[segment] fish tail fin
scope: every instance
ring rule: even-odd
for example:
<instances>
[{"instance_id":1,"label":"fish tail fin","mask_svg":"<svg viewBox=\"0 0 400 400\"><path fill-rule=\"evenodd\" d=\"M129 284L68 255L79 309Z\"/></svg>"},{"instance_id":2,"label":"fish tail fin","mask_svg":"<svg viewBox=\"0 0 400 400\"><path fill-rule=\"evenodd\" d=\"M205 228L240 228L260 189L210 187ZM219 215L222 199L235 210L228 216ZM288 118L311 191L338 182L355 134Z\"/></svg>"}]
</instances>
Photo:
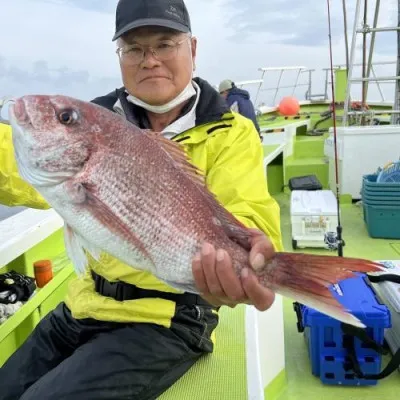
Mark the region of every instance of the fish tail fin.
<instances>
[{"instance_id":1,"label":"fish tail fin","mask_svg":"<svg viewBox=\"0 0 400 400\"><path fill-rule=\"evenodd\" d=\"M383 271L383 267L379 264L368 260L348 258L333 256L322 256L291 253L283 253L276 253L273 269L269 271L268 281L272 282L271 287L275 292L292 299L317 310L338 320L359 327L366 327L363 323L344 308L342 304L335 298L329 288L342 280L356 276L357 272L362 273Z\"/></svg>"}]
</instances>

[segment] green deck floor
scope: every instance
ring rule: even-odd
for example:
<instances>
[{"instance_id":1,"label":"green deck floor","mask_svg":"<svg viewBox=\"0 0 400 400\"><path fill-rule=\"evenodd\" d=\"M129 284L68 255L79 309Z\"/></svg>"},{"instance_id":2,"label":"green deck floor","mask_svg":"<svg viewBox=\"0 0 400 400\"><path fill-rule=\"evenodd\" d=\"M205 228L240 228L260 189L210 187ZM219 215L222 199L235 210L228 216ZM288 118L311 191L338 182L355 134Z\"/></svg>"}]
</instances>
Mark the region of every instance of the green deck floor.
<instances>
[{"instance_id":1,"label":"green deck floor","mask_svg":"<svg viewBox=\"0 0 400 400\"><path fill-rule=\"evenodd\" d=\"M378 382L377 386L359 387L340 387L323 385L319 379L311 374L311 367L303 335L297 332L296 317L290 300L284 298L285 340L285 347L287 387L278 400L311 400L315 399L332 400L393 400L399 397L400 383L400 374L395 372L389 377ZM362 210L359 206L347 204L342 206L343 237L346 243L344 250L344 255L372 259L400 259L400 240L385 240L373 239L369 237L363 221ZM282 218L282 231L285 249L291 252L291 232L289 206L289 194L279 194L276 198L281 206ZM307 252L327 254L327 250L316 250L302 249L301 252ZM388 358L383 358L383 365L387 364Z\"/></svg>"},{"instance_id":2,"label":"green deck floor","mask_svg":"<svg viewBox=\"0 0 400 400\"><path fill-rule=\"evenodd\" d=\"M217 332L218 350L210 357L205 357L166 393L158 399L163 400L171 399L214 400L247 400L245 374L246 368L245 364L244 321L244 307L240 306L234 310L223 308L220 312L229 314L237 313L234 318L229 318L229 326L226 319L222 319ZM382 381L377 386L359 387L343 387L323 385L319 379L311 374L311 367L303 334L297 332L296 317L292 307L292 301L284 299L285 348L287 384L284 391L276 398L265 400L392 400L396 399L400 384L400 374L396 372ZM347 244L344 250L345 255L366 257L372 259L400 259L400 241L388 241L369 238L363 222L362 209L355 205L345 204L342 208L342 221L344 238ZM285 249L291 252L291 232L289 208L289 195L281 193L275 196L281 207L281 220ZM327 254L326 250L318 250L302 249L303 252ZM224 337L218 339L218 332L224 330ZM387 358L383 358L383 365L387 364Z\"/></svg>"}]
</instances>

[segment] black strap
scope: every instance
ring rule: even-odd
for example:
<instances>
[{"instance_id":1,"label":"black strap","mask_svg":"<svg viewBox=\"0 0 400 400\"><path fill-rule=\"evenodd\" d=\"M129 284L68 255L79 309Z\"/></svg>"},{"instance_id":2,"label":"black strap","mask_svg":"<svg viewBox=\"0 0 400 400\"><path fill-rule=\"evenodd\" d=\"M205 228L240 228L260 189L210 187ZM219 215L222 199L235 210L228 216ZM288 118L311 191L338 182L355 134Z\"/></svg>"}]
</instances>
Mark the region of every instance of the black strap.
<instances>
[{"instance_id":1,"label":"black strap","mask_svg":"<svg viewBox=\"0 0 400 400\"><path fill-rule=\"evenodd\" d=\"M173 301L180 305L197 305L214 308L211 304L205 301L201 296L190 293L185 293L181 294L164 292L160 291L143 289L136 286L122 281L110 282L103 277L92 270L91 272L95 285L95 291L104 296L113 298L118 301L131 300L143 298L160 298Z\"/></svg>"},{"instance_id":2,"label":"black strap","mask_svg":"<svg viewBox=\"0 0 400 400\"><path fill-rule=\"evenodd\" d=\"M354 339L355 336L359 340L367 345L378 353L384 355L389 354L389 351L384 347L378 343L368 335L365 329L353 326L345 323L341 323L341 327L344 335L345 348L347 343L346 343L349 338Z\"/></svg>"},{"instance_id":3,"label":"black strap","mask_svg":"<svg viewBox=\"0 0 400 400\"><path fill-rule=\"evenodd\" d=\"M343 346L349 351L347 357L348 361L344 367L346 371L353 370L358 379L379 380L385 378L394 372L400 365L400 349L398 349L384 369L379 374L364 374L361 370L356 353L354 341L356 336L363 341L370 343L372 348L381 354L388 354L388 351L372 339L367 336L365 331L359 328L345 324L342 324L342 328L345 335Z\"/></svg>"},{"instance_id":4,"label":"black strap","mask_svg":"<svg viewBox=\"0 0 400 400\"><path fill-rule=\"evenodd\" d=\"M378 275L368 275L368 279L373 283L378 283L387 281L400 284L400 275L394 274L380 274Z\"/></svg>"},{"instance_id":5,"label":"black strap","mask_svg":"<svg viewBox=\"0 0 400 400\"><path fill-rule=\"evenodd\" d=\"M400 365L400 348L398 349L384 369L379 374L364 374L361 370L355 350L355 338L357 338L380 354L387 355L389 351L370 337L368 335L365 329L342 323L341 326L344 336L343 345L348 351L347 361L345 364L345 371L353 370L358 379L377 380L382 379L393 373ZM378 275L368 275L368 281L375 283L389 281L400 284L400 276L395 274L382 274Z\"/></svg>"},{"instance_id":6,"label":"black strap","mask_svg":"<svg viewBox=\"0 0 400 400\"><path fill-rule=\"evenodd\" d=\"M304 332L304 328L305 328L302 322L302 315L301 304L297 302L294 302L293 305L294 310L296 314L297 320L297 329L299 333L300 333Z\"/></svg>"}]
</instances>

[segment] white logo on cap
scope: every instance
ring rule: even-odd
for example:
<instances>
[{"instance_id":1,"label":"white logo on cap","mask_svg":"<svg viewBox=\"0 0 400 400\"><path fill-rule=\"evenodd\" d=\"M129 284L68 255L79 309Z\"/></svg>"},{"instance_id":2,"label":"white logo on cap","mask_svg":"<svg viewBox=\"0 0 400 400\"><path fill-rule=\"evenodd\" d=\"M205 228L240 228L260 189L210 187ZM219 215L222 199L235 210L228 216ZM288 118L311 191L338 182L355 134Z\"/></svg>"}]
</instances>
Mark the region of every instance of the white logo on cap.
<instances>
[{"instance_id":1,"label":"white logo on cap","mask_svg":"<svg viewBox=\"0 0 400 400\"><path fill-rule=\"evenodd\" d=\"M168 10L167 8L166 13L170 15L171 15L180 20L181 18L179 14L177 8L171 5L170 5Z\"/></svg>"}]
</instances>

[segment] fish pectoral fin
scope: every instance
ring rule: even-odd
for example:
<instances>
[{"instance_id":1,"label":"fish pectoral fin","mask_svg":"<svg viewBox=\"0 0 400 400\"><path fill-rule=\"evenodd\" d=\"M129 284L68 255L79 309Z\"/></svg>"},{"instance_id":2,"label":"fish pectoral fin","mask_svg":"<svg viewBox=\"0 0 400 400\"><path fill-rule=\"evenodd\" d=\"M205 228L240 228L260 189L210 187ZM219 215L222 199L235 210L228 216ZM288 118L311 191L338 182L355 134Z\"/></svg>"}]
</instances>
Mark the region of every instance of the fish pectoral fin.
<instances>
[{"instance_id":1,"label":"fish pectoral fin","mask_svg":"<svg viewBox=\"0 0 400 400\"><path fill-rule=\"evenodd\" d=\"M68 255L71 260L78 275L83 275L87 269L88 263L88 259L85 250L92 255L93 258L99 261L101 252L101 250L86 240L80 235L74 231L69 225L65 224L64 227L64 234L66 250Z\"/></svg>"},{"instance_id":2,"label":"fish pectoral fin","mask_svg":"<svg viewBox=\"0 0 400 400\"><path fill-rule=\"evenodd\" d=\"M127 223L122 220L110 207L101 200L95 194L88 190L86 194L87 198L87 202L85 204L86 209L90 212L92 216L112 233L117 235L122 239L127 242L139 252L142 258L148 261L150 267L154 267L153 259L140 239Z\"/></svg>"}]
</instances>

